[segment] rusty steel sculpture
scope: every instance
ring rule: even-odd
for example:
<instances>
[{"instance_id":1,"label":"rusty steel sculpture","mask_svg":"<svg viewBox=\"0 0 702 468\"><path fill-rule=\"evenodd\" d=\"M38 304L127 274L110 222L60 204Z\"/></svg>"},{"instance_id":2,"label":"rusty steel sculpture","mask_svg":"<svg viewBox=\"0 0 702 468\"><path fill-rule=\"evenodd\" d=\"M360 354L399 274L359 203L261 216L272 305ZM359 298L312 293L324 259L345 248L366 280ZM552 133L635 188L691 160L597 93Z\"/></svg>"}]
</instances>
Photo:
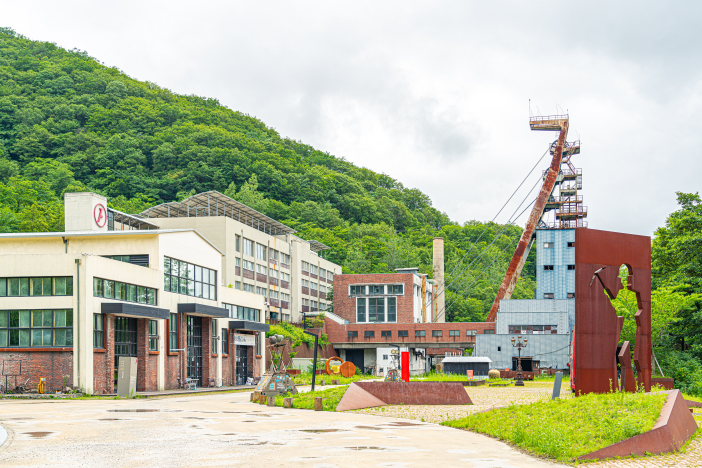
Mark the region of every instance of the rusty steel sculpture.
<instances>
[{"instance_id":1,"label":"rusty steel sculpture","mask_svg":"<svg viewBox=\"0 0 702 468\"><path fill-rule=\"evenodd\" d=\"M617 362L621 365L621 390L632 392L641 386L648 392L651 388L651 241L649 237L588 229L575 229L575 316L572 377L576 395L610 392L618 383ZM638 309L635 315L636 329L634 351L635 379L631 363L630 343L625 341L618 354L617 350L625 317L618 317L611 302L624 287L618 273L623 265L628 271L626 288L636 294Z\"/></svg>"},{"instance_id":2,"label":"rusty steel sculpture","mask_svg":"<svg viewBox=\"0 0 702 468\"><path fill-rule=\"evenodd\" d=\"M567 115L535 117L530 118L530 126L532 130L549 131L559 131L558 138L551 147L552 159L548 170L544 176L544 181L538 196L535 202L528 220L492 306L486 321L491 322L495 321L501 300L510 298L522 271L535 237L535 231L547 208L547 203L556 185L563 161L563 156L569 125L569 120Z\"/></svg>"}]
</instances>

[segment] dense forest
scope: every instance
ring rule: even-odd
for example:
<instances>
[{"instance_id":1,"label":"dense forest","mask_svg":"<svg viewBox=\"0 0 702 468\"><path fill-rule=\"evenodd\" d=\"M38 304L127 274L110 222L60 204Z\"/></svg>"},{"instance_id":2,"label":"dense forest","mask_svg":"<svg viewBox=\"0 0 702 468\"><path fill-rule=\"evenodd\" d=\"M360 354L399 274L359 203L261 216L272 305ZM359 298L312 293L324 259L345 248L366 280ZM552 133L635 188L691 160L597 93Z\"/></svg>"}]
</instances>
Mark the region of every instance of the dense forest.
<instances>
[{"instance_id":1,"label":"dense forest","mask_svg":"<svg viewBox=\"0 0 702 468\"><path fill-rule=\"evenodd\" d=\"M198 192L216 189L296 229L302 238L319 240L332 248L325 255L349 273L390 272L399 267L417 266L430 275L432 237L445 237L448 321L484 321L521 231L518 226L472 221L457 223L432 206L431 200L419 190L404 187L399 181L282 136L258 119L222 106L214 99L179 95L151 83L137 81L78 50L68 51L50 43L27 40L10 29L0 29L0 232L55 231L63 230L63 193L90 190L108 196L112 207L133 214L155 204L181 199ZM702 396L702 319L699 308L702 298L702 201L697 194L678 193L679 207L656 232L652 247L654 352L663 372L674 376L679 387ZM533 298L535 286L534 258L532 253L513 298ZM633 295L624 289L614 303L620 315L632 318L637 309ZM634 340L633 320L627 320L623 338Z\"/></svg>"},{"instance_id":2,"label":"dense forest","mask_svg":"<svg viewBox=\"0 0 702 468\"><path fill-rule=\"evenodd\" d=\"M522 229L516 226L472 221L460 224L432 206L429 197L417 189L409 188L386 174L380 174L281 135L254 117L222 107L216 99L179 95L152 83L138 81L78 50L67 51L51 43L28 40L7 28L0 28L0 232L35 231L59 231L63 229L63 193L90 190L107 196L112 207L133 214L155 204L182 199L199 191L218 190L298 230L301 237L318 240L331 247L324 256L341 265L346 273L390 272L399 267L416 266L431 275L431 248L433 236L445 237L447 283L446 300L448 321L482 320L488 311ZM535 281L532 256L514 298L533 298Z\"/></svg>"}]
</instances>

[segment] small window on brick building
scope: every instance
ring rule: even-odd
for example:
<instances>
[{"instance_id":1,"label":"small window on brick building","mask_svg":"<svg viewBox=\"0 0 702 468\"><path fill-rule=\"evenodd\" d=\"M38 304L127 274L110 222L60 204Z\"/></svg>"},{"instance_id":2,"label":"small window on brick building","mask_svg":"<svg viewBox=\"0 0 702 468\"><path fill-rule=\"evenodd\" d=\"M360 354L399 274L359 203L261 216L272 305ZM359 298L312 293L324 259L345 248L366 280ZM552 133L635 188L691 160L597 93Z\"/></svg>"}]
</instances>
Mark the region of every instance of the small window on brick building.
<instances>
[{"instance_id":1,"label":"small window on brick building","mask_svg":"<svg viewBox=\"0 0 702 468\"><path fill-rule=\"evenodd\" d=\"M354 338L358 337L358 331L348 331L348 338Z\"/></svg>"},{"instance_id":2,"label":"small window on brick building","mask_svg":"<svg viewBox=\"0 0 702 468\"><path fill-rule=\"evenodd\" d=\"M493 329L487 329L483 331L483 334L495 334L495 330Z\"/></svg>"},{"instance_id":3,"label":"small window on brick building","mask_svg":"<svg viewBox=\"0 0 702 468\"><path fill-rule=\"evenodd\" d=\"M432 330L432 336L435 337L442 337L443 333L443 331L441 330Z\"/></svg>"},{"instance_id":4,"label":"small window on brick building","mask_svg":"<svg viewBox=\"0 0 702 468\"><path fill-rule=\"evenodd\" d=\"M449 330L449 336L455 337L460 336L460 331L458 330Z\"/></svg>"},{"instance_id":5,"label":"small window on brick building","mask_svg":"<svg viewBox=\"0 0 702 468\"><path fill-rule=\"evenodd\" d=\"M554 293L544 293L544 299L554 299Z\"/></svg>"},{"instance_id":6,"label":"small window on brick building","mask_svg":"<svg viewBox=\"0 0 702 468\"><path fill-rule=\"evenodd\" d=\"M94 348L104 348L104 326L103 315L99 314L94 314L94 329L93 336Z\"/></svg>"},{"instance_id":7,"label":"small window on brick building","mask_svg":"<svg viewBox=\"0 0 702 468\"><path fill-rule=\"evenodd\" d=\"M158 351L158 335L157 320L149 320L148 325L149 339L148 344L149 342L149 351Z\"/></svg>"},{"instance_id":8,"label":"small window on brick building","mask_svg":"<svg viewBox=\"0 0 702 468\"><path fill-rule=\"evenodd\" d=\"M398 333L398 337L408 337L408 331L406 330L399 330Z\"/></svg>"},{"instance_id":9,"label":"small window on brick building","mask_svg":"<svg viewBox=\"0 0 702 468\"><path fill-rule=\"evenodd\" d=\"M575 242L567 242L567 247L570 248L574 248L575 246Z\"/></svg>"},{"instance_id":10,"label":"small window on brick building","mask_svg":"<svg viewBox=\"0 0 702 468\"><path fill-rule=\"evenodd\" d=\"M367 338L373 338L375 336L374 331L370 330L366 330L364 333L364 337Z\"/></svg>"},{"instance_id":11,"label":"small window on brick building","mask_svg":"<svg viewBox=\"0 0 702 468\"><path fill-rule=\"evenodd\" d=\"M381 331L381 337L390 337L392 336L392 332L390 331Z\"/></svg>"},{"instance_id":12,"label":"small window on brick building","mask_svg":"<svg viewBox=\"0 0 702 468\"><path fill-rule=\"evenodd\" d=\"M477 335L477 330L467 330L466 332L466 336L473 336Z\"/></svg>"},{"instance_id":13,"label":"small window on brick building","mask_svg":"<svg viewBox=\"0 0 702 468\"><path fill-rule=\"evenodd\" d=\"M415 330L415 337L424 337L425 335L425 330Z\"/></svg>"},{"instance_id":14,"label":"small window on brick building","mask_svg":"<svg viewBox=\"0 0 702 468\"><path fill-rule=\"evenodd\" d=\"M567 298L575 298L575 293L567 293Z\"/></svg>"},{"instance_id":15,"label":"small window on brick building","mask_svg":"<svg viewBox=\"0 0 702 468\"><path fill-rule=\"evenodd\" d=\"M554 270L554 266L552 265L544 265L543 268L545 271L552 271Z\"/></svg>"}]
</instances>

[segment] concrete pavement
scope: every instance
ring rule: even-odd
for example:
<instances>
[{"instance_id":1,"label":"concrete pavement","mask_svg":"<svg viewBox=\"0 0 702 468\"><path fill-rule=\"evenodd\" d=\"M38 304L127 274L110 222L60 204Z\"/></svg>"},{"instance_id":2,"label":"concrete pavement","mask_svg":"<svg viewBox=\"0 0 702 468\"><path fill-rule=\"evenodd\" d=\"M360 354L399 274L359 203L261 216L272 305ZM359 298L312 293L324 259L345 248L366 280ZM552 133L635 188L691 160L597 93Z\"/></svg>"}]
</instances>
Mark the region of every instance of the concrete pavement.
<instances>
[{"instance_id":1,"label":"concrete pavement","mask_svg":"<svg viewBox=\"0 0 702 468\"><path fill-rule=\"evenodd\" d=\"M250 393L238 393L135 400L0 401L0 423L8 429L9 440L0 450L0 467L125 467L185 467L268 466L324 468L364 467L454 467L497 468L561 466L525 455L496 440L468 432L416 421L352 413L337 413L275 408L249 403Z\"/></svg>"}]
</instances>

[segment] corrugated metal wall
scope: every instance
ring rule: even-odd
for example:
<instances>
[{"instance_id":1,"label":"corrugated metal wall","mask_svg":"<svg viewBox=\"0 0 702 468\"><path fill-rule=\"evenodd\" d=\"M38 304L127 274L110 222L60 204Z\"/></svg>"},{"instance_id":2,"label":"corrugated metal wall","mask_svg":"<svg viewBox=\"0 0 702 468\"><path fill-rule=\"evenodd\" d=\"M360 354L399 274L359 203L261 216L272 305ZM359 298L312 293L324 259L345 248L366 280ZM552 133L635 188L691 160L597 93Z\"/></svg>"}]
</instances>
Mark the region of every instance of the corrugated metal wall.
<instances>
[{"instance_id":1,"label":"corrugated metal wall","mask_svg":"<svg viewBox=\"0 0 702 468\"><path fill-rule=\"evenodd\" d=\"M535 360L540 360L540 368L550 368L565 369L569 360L569 335L564 334L556 335L524 335L528 338L527 347L522 352L522 356L531 357ZM493 361L492 368L503 369L512 367L512 358L518 355L517 349L512 346L511 339L513 335L482 335L477 336L474 356L487 357Z\"/></svg>"}]
</instances>

